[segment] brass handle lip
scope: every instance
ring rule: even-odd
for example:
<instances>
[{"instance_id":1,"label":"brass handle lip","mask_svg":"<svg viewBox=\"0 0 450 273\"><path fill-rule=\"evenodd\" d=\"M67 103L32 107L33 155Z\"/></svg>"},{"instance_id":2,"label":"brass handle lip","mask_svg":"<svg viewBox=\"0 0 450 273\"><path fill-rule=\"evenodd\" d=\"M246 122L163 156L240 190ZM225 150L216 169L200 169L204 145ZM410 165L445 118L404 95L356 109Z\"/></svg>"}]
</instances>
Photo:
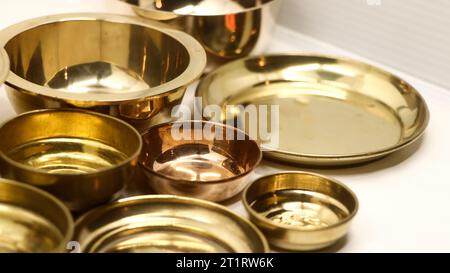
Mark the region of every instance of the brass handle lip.
<instances>
[{"instance_id":1,"label":"brass handle lip","mask_svg":"<svg viewBox=\"0 0 450 273\"><path fill-rule=\"evenodd\" d=\"M96 103L96 105L101 105L118 104L124 102L129 102L155 96L166 95L181 87L186 86L193 82L202 75L207 59L205 51L199 42L189 35L181 31L175 30L164 24L130 16L104 13L69 13L67 14L60 14L35 18L23 21L8 27L1 32L0 37L0 47L4 48L11 39L23 32L45 24L72 21L104 21L118 23L132 24L149 28L169 36L182 45L186 50L189 56L189 63L185 70L177 77L163 84L143 90L118 94L89 94L78 94L50 88L39 85L26 80L20 77L9 69L9 73L6 78L6 84L21 90L27 91L32 90L33 93L56 100L77 102Z\"/></svg>"},{"instance_id":2,"label":"brass handle lip","mask_svg":"<svg viewBox=\"0 0 450 273\"><path fill-rule=\"evenodd\" d=\"M9 74L10 64L9 57L5 49L4 48L0 48L0 85L4 83L7 78Z\"/></svg>"}]
</instances>

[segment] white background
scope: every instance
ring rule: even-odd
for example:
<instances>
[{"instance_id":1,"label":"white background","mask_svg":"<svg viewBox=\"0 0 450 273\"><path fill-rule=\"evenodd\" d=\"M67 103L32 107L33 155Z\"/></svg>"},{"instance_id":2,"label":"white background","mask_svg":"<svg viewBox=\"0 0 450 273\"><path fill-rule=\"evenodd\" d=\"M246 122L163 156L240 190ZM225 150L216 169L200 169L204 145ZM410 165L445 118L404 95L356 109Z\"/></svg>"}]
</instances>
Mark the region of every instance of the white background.
<instances>
[{"instance_id":1,"label":"white background","mask_svg":"<svg viewBox=\"0 0 450 273\"><path fill-rule=\"evenodd\" d=\"M409 251L450 251L450 159L450 93L443 89L388 67L384 68L402 77L416 87L427 101L431 114L431 121L423 140L419 145L376 162L356 167L340 169L318 169L313 171L332 176L345 183L355 191L360 201L360 209L354 221L349 235L345 242L334 247L329 251L354 252L368 252L379 251L386 252ZM97 0L18 0L12 1L0 0L0 28L25 19L55 13L62 13L82 11L96 11L132 14L130 9L116 1ZM375 64L374 60L367 60L279 25L275 30L268 52L314 52L345 55ZM305 170L299 167L290 167L265 161L257 170L255 176L286 170ZM0 123L15 115L2 89L0 89ZM237 201L229 206L245 216L241 202Z\"/></svg>"}]
</instances>

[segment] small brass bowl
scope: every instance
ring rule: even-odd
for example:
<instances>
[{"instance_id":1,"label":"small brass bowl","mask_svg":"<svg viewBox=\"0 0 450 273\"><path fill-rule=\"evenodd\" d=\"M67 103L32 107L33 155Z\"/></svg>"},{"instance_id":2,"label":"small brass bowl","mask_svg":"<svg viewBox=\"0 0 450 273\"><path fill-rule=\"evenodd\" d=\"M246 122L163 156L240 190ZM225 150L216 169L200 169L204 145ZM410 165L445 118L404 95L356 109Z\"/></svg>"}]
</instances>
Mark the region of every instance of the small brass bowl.
<instances>
[{"instance_id":1,"label":"small brass bowl","mask_svg":"<svg viewBox=\"0 0 450 273\"><path fill-rule=\"evenodd\" d=\"M228 209L222 206L209 202L191 198L162 195L148 195L131 197L95 209L80 217L76 223L74 239L80 243L82 252L114 252L127 253L172 252L219 253L230 252L268 252L268 244L261 232L249 221Z\"/></svg>"},{"instance_id":2,"label":"small brass bowl","mask_svg":"<svg viewBox=\"0 0 450 273\"><path fill-rule=\"evenodd\" d=\"M66 246L73 234L73 219L68 209L57 199L51 195L37 188L21 183L3 179L0 180L0 252L28 253L35 252L65 252Z\"/></svg>"},{"instance_id":3,"label":"small brass bowl","mask_svg":"<svg viewBox=\"0 0 450 273\"><path fill-rule=\"evenodd\" d=\"M272 245L282 249L298 251L308 251L321 249L330 246L347 234L351 221L358 209L358 201L355 195L348 187L334 180L314 173L298 172L287 172L263 177L255 181L245 189L243 199L244 205L249 214L251 219L263 232Z\"/></svg>"},{"instance_id":4,"label":"small brass bowl","mask_svg":"<svg viewBox=\"0 0 450 273\"><path fill-rule=\"evenodd\" d=\"M136 14L142 17L166 23L177 29L185 31L197 39L203 46L208 54L208 71L226 61L244 57L251 54L261 54L270 40L271 34L276 23L276 19L280 10L281 0L194 0L119 0L130 5Z\"/></svg>"},{"instance_id":5,"label":"small brass bowl","mask_svg":"<svg viewBox=\"0 0 450 273\"><path fill-rule=\"evenodd\" d=\"M249 176L261 160L262 154L257 143L244 133L238 129L221 124L204 121L183 121L158 125L149 129L143 136L143 148L139 162L147 177L149 184L157 193L181 195L213 201L222 201L232 197L244 189Z\"/></svg>"},{"instance_id":6,"label":"small brass bowl","mask_svg":"<svg viewBox=\"0 0 450 273\"><path fill-rule=\"evenodd\" d=\"M0 171L4 177L27 183L41 188L53 194L59 198L72 210L83 210L110 200L122 189L132 173L134 165L136 166L142 143L139 133L130 125L113 117L88 111L78 110L62 109L58 110L38 110L23 114L3 124L0 129Z\"/></svg>"},{"instance_id":7,"label":"small brass bowl","mask_svg":"<svg viewBox=\"0 0 450 273\"><path fill-rule=\"evenodd\" d=\"M204 50L194 38L180 31L174 30L163 24L132 17L110 14L80 13L47 16L28 20L6 28L1 32L0 47L5 47L11 63L10 73L6 81L8 96L16 112L20 113L36 109L57 108L79 108L88 109L115 116L129 122L137 128L143 130L154 124L169 120L171 108L180 102L188 85L201 75L206 64L206 55Z\"/></svg>"}]
</instances>

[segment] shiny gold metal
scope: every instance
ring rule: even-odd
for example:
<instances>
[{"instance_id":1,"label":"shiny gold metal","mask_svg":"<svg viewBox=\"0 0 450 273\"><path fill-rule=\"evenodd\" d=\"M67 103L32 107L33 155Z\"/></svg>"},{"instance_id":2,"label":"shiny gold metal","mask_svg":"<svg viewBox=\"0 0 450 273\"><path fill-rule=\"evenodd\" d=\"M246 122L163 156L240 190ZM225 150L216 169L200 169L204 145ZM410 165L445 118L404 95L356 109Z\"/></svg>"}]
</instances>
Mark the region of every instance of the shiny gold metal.
<instances>
[{"instance_id":1,"label":"shiny gold metal","mask_svg":"<svg viewBox=\"0 0 450 273\"><path fill-rule=\"evenodd\" d=\"M226 61L244 57L250 54L258 54L262 52L270 39L271 33L279 11L281 0L119 0L131 5L135 12L142 17L167 23L178 29L185 31L195 37L204 47L208 54L208 70Z\"/></svg>"},{"instance_id":2,"label":"shiny gold metal","mask_svg":"<svg viewBox=\"0 0 450 273\"><path fill-rule=\"evenodd\" d=\"M244 205L250 216L251 221L255 223L263 232L272 245L283 249L299 251L307 251L321 249L332 245L346 234L350 226L350 222L357 212L358 208L358 201L354 193L346 186L332 179L314 173L298 172L281 173L260 178L251 184L244 190L243 199Z\"/></svg>"},{"instance_id":3,"label":"shiny gold metal","mask_svg":"<svg viewBox=\"0 0 450 273\"><path fill-rule=\"evenodd\" d=\"M182 121L180 122L162 124L153 127L143 134L143 147L139 162L148 179L148 183L157 193L183 195L213 201L221 201L231 198L243 190L247 184L249 176L261 160L262 154L256 142L252 140L244 133L233 127L228 127L222 124L203 121ZM176 134L184 135L182 140Z\"/></svg>"},{"instance_id":4,"label":"shiny gold metal","mask_svg":"<svg viewBox=\"0 0 450 273\"><path fill-rule=\"evenodd\" d=\"M411 85L391 74L370 65L349 59L315 55L272 55L237 60L220 68L203 79L198 87L196 95L202 97L204 106L212 104L223 106L223 116L226 120L225 105L279 105L279 145L275 147L268 147L265 142L261 145L267 157L287 162L311 165L326 165L331 166L352 164L376 159L403 148L417 140L423 133L428 123L429 115L425 101ZM243 114L236 110L233 118L244 119Z\"/></svg>"},{"instance_id":5,"label":"shiny gold metal","mask_svg":"<svg viewBox=\"0 0 450 273\"><path fill-rule=\"evenodd\" d=\"M209 202L191 198L161 195L148 195L127 198L95 209L82 216L76 223L75 240L80 243L82 252L117 252L124 253L137 252L141 253L158 252L200 252L204 253L225 252L268 252L268 244L261 232L250 222L225 207Z\"/></svg>"},{"instance_id":6,"label":"shiny gold metal","mask_svg":"<svg viewBox=\"0 0 450 273\"><path fill-rule=\"evenodd\" d=\"M65 252L66 245L71 239L73 232L73 219L68 209L57 199L51 195L34 187L21 183L3 179L0 179L0 253L9 252L20 253L43 252Z\"/></svg>"},{"instance_id":7,"label":"shiny gold metal","mask_svg":"<svg viewBox=\"0 0 450 273\"><path fill-rule=\"evenodd\" d=\"M7 122L0 127L0 173L5 177L37 186L53 194L59 198L72 210L83 210L110 200L124 187L137 163L142 143L139 133L130 125L114 117L83 110L62 109L58 110L37 110L23 114Z\"/></svg>"},{"instance_id":8,"label":"shiny gold metal","mask_svg":"<svg viewBox=\"0 0 450 273\"><path fill-rule=\"evenodd\" d=\"M6 52L3 48L0 48L0 86L3 84L7 77L9 73L9 69L10 65L8 56Z\"/></svg>"},{"instance_id":9,"label":"shiny gold metal","mask_svg":"<svg viewBox=\"0 0 450 273\"><path fill-rule=\"evenodd\" d=\"M1 32L0 45L5 47L11 62L11 69L6 82L8 96L15 109L19 113L36 109L73 107L88 109L118 117L142 130L147 128L152 124L170 120L170 109L180 102L187 86L202 74L206 61L206 54L200 44L190 36L180 31L169 29L166 25L137 18L108 14L82 13L47 16L25 21L7 28Z\"/></svg>"}]
</instances>

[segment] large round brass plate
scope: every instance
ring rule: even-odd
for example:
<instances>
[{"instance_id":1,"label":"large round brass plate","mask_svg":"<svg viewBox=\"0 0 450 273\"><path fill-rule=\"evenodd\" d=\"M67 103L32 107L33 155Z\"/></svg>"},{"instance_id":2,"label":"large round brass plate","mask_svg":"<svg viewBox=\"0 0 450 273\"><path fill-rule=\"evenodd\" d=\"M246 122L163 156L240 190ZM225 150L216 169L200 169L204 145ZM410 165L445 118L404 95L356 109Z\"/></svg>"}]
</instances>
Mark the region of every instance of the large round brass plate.
<instances>
[{"instance_id":1,"label":"large round brass plate","mask_svg":"<svg viewBox=\"0 0 450 273\"><path fill-rule=\"evenodd\" d=\"M265 156L284 161L313 165L341 165L357 163L375 159L404 147L418 138L424 131L428 122L428 112L425 102L415 89L407 83L391 74L369 65L355 61L324 56L290 55L278 55L274 56L254 57L233 62L217 70L202 81L197 90L197 96L203 97L203 106L214 104L220 105L224 110L227 105L279 105L278 137L278 145L265 152ZM244 113L234 111L237 118L244 118ZM220 117L227 117L225 113Z\"/></svg>"}]
</instances>

